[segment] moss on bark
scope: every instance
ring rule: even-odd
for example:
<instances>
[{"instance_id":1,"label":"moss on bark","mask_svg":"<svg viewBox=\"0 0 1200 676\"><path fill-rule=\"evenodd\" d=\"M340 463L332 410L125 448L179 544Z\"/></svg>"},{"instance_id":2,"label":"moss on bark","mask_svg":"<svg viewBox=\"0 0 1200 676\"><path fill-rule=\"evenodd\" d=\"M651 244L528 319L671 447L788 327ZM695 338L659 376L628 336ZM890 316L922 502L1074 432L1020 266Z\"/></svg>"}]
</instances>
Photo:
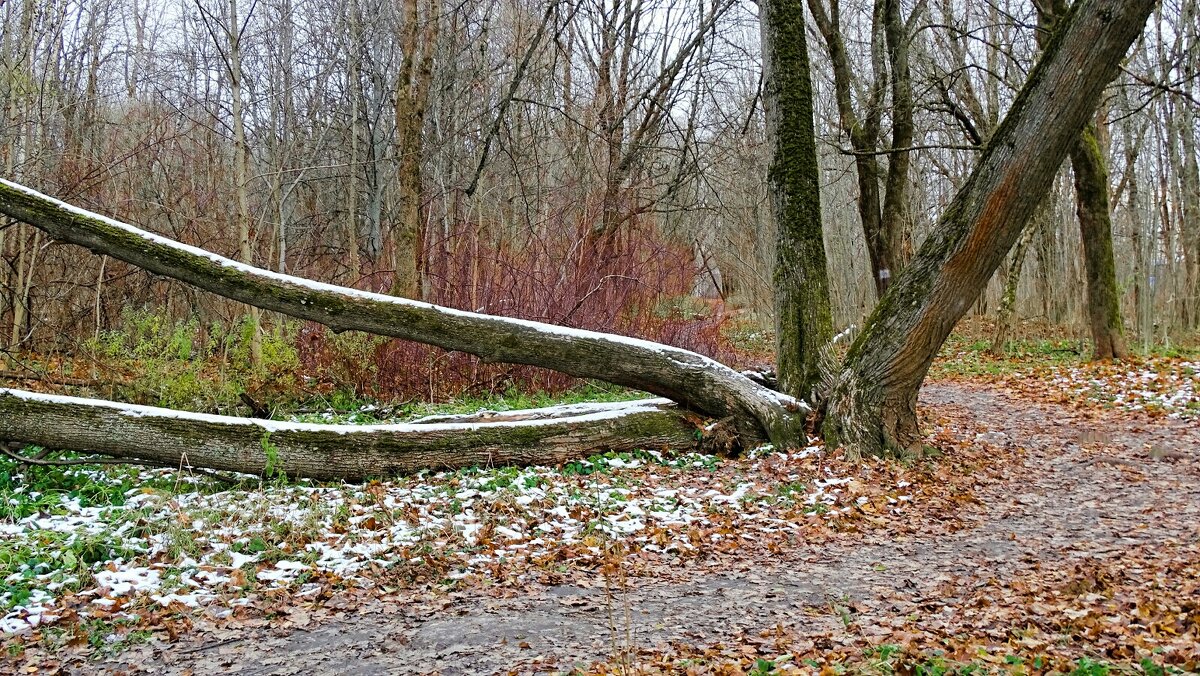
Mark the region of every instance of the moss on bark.
<instances>
[{"instance_id":1,"label":"moss on bark","mask_svg":"<svg viewBox=\"0 0 1200 676\"><path fill-rule=\"evenodd\" d=\"M1095 359L1121 359L1128 356L1124 335L1113 247L1111 215L1108 194L1108 174L1105 159L1098 141L1094 125L1087 125L1071 152L1078 216L1080 224L1087 281L1088 313L1089 325L1093 340L1093 355Z\"/></svg>"},{"instance_id":2,"label":"moss on bark","mask_svg":"<svg viewBox=\"0 0 1200 676\"><path fill-rule=\"evenodd\" d=\"M634 404L624 415L565 417L525 423L506 420L519 414L500 414L492 422L446 427L437 425L348 429L330 426L271 427L269 422L217 417L196 418L161 409L127 410L117 403L87 400L51 400L26 393L0 390L0 440L24 442L52 448L67 448L177 467L181 464L258 475L353 480L432 469L514 464L554 465L603 451L669 447L676 450L694 448L698 442L695 426L687 412L667 404Z\"/></svg>"},{"instance_id":3,"label":"moss on bark","mask_svg":"<svg viewBox=\"0 0 1200 676\"><path fill-rule=\"evenodd\" d=\"M827 267L821 220L819 174L816 153L812 93L802 0L763 0L761 22L764 71L763 95L771 157L768 179L774 216L777 224L776 257L773 276L777 334L777 367L781 390L797 398L812 400L820 379L819 364L820 351L833 339Z\"/></svg>"}]
</instances>

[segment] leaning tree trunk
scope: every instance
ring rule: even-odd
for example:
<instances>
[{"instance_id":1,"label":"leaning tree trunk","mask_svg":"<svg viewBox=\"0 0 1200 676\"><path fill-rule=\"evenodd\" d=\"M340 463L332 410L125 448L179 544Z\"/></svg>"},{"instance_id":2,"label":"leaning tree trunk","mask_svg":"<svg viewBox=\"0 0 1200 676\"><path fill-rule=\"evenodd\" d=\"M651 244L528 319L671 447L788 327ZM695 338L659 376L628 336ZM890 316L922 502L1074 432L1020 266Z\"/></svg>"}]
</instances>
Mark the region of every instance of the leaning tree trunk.
<instances>
[{"instance_id":1,"label":"leaning tree trunk","mask_svg":"<svg viewBox=\"0 0 1200 676\"><path fill-rule=\"evenodd\" d=\"M558 464L603 451L664 448L679 449L694 448L698 444L696 429L685 414L665 399L608 404L584 404L490 414L484 420L477 415L444 417L394 425L322 425L185 413L174 410L0 389L0 440L24 442L50 448L96 453L169 467L198 467L270 477L280 475L318 479L356 481L429 469L453 469L475 466Z\"/></svg>"},{"instance_id":2,"label":"leaning tree trunk","mask_svg":"<svg viewBox=\"0 0 1200 676\"><path fill-rule=\"evenodd\" d=\"M1071 8L966 181L914 259L876 307L850 351L830 394L826 424L827 440L842 443L850 455L910 454L923 448L916 412L917 392L940 346L994 273L1019 236L1093 112L1103 88L1116 74L1121 59L1141 30L1154 6L1154 0L1081 0Z\"/></svg>"},{"instance_id":3,"label":"leaning tree trunk","mask_svg":"<svg viewBox=\"0 0 1200 676\"><path fill-rule=\"evenodd\" d=\"M1113 247L1111 215L1108 194L1108 173L1093 125L1087 125L1070 152L1086 270L1089 325L1093 339L1093 357L1098 360L1126 358L1128 354L1124 336Z\"/></svg>"},{"instance_id":4,"label":"leaning tree trunk","mask_svg":"<svg viewBox=\"0 0 1200 676\"><path fill-rule=\"evenodd\" d=\"M832 339L832 316L822 228L811 81L806 42L803 0L764 0L760 19L763 55L763 100L771 157L768 181L777 228L776 259L773 280L775 293L777 362L780 390L798 398L810 398L821 377L818 369L820 352Z\"/></svg>"},{"instance_id":5,"label":"leaning tree trunk","mask_svg":"<svg viewBox=\"0 0 1200 676\"><path fill-rule=\"evenodd\" d=\"M358 330L471 353L489 362L521 363L556 370L576 377L597 379L667 397L692 410L715 418L728 419L747 444L767 438L778 446L802 445L805 404L761 385L730 368L700 354L662 344L615 335L463 311L397 297L321 283L260 269L213 254L55 200L28 188L0 179L0 212L29 223L55 237L249 305L324 324L335 331Z\"/></svg>"}]
</instances>

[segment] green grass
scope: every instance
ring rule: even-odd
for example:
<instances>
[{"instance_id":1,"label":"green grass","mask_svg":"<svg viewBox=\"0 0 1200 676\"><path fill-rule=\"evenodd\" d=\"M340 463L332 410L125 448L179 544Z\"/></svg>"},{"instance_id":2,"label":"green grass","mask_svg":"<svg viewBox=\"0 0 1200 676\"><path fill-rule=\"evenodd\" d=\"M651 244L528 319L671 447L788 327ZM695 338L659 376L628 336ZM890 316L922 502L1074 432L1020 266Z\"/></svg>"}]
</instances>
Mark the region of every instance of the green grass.
<instances>
[{"instance_id":1,"label":"green grass","mask_svg":"<svg viewBox=\"0 0 1200 676\"><path fill-rule=\"evenodd\" d=\"M93 364L102 364L105 370L131 375L125 381L112 384L109 396L125 401L189 410L208 411L227 409L239 405L238 393L258 388L250 386L269 384L273 390L298 391L299 355L295 347L299 323L283 323L266 331L261 340L262 360L255 366L250 356L254 326L247 315L227 327L219 322L203 325L195 318L174 322L161 313L143 309L131 309L122 314L121 329L103 332L93 339L84 342L81 351Z\"/></svg>"},{"instance_id":2,"label":"green grass","mask_svg":"<svg viewBox=\"0 0 1200 676\"><path fill-rule=\"evenodd\" d=\"M297 420L312 422L367 423L436 414L470 413L484 408L499 411L585 401L619 401L643 397L643 393L598 382L586 383L558 395L514 390L477 397L467 396L446 403L428 404L417 402L394 403L377 401L362 394L359 383L336 368L316 367L321 383L301 375L300 322L286 321L267 326L261 335L262 360L256 365L250 357L254 326L246 316L228 325L196 319L175 320L153 309L130 309L123 313L118 330L109 330L81 343L74 361L53 364L34 354L21 357L28 367L56 372L67 378L100 379L104 384L79 390L80 395L201 412L246 412L239 395L246 391L270 406L276 418L294 416ZM391 339L354 332L325 335L327 357L374 373L377 348Z\"/></svg>"},{"instance_id":3,"label":"green grass","mask_svg":"<svg viewBox=\"0 0 1200 676\"><path fill-rule=\"evenodd\" d=\"M778 502L786 504L794 500L797 495L804 495L804 492L807 488L807 484L802 481L793 481L791 482L782 482L776 485L774 489Z\"/></svg>"},{"instance_id":4,"label":"green grass","mask_svg":"<svg viewBox=\"0 0 1200 676\"><path fill-rule=\"evenodd\" d=\"M997 356L990 353L991 340L975 339L952 335L942 347L930 371L930 377L949 377L998 376L1011 374L1019 370L1037 366L1079 365L1087 361L1089 347L1081 341L1061 340L1009 341L1005 355Z\"/></svg>"},{"instance_id":5,"label":"green grass","mask_svg":"<svg viewBox=\"0 0 1200 676\"><path fill-rule=\"evenodd\" d=\"M81 508L123 506L133 492L175 492L182 486L190 492L198 489L218 490L220 485L205 479L164 473L160 476L148 477L135 466L119 465L23 466L7 456L0 456L0 521L18 520L37 514L63 513L63 500L76 501ZM67 453L56 457L66 460L78 460L79 454ZM29 446L23 453L31 456L41 449Z\"/></svg>"},{"instance_id":6,"label":"green grass","mask_svg":"<svg viewBox=\"0 0 1200 676\"><path fill-rule=\"evenodd\" d=\"M997 356L990 353L991 340L972 333L953 333L942 347L930 371L930 377L971 376L1001 376L1038 367L1078 366L1090 362L1091 346L1088 340L1068 338L1024 338L1007 341L1004 356ZM1134 356L1149 358L1200 358L1200 348L1182 346L1178 344L1151 344L1148 349L1131 342L1130 349Z\"/></svg>"},{"instance_id":7,"label":"green grass","mask_svg":"<svg viewBox=\"0 0 1200 676\"><path fill-rule=\"evenodd\" d=\"M946 376L990 376L1006 375L1036 367L1078 366L1090 362L1091 348L1087 341L1067 339L1012 340L1008 342L1004 356L998 356L990 353L991 340L952 335L942 347L930 371L931 377ZM1147 352L1134 350L1135 355L1145 357L1194 357L1199 355L1196 350L1166 349L1156 347Z\"/></svg>"},{"instance_id":8,"label":"green grass","mask_svg":"<svg viewBox=\"0 0 1200 676\"><path fill-rule=\"evenodd\" d=\"M171 557L196 552L195 534L179 521L162 522L148 518L152 510L139 508L124 509L135 495L153 494L165 500L184 493L212 493L228 488L219 482L163 470L148 471L137 466L117 465L23 466L9 458L0 456L0 523L14 523L24 519L67 515L83 510L99 511L93 531L82 528L71 531L40 529L23 538L0 538L0 611L29 602L32 591L52 584L70 592L88 583L96 563L122 558L129 560L144 554L149 536L165 534ZM77 454L65 453L63 459L79 459ZM25 450L28 455L39 449L33 448Z\"/></svg>"}]
</instances>

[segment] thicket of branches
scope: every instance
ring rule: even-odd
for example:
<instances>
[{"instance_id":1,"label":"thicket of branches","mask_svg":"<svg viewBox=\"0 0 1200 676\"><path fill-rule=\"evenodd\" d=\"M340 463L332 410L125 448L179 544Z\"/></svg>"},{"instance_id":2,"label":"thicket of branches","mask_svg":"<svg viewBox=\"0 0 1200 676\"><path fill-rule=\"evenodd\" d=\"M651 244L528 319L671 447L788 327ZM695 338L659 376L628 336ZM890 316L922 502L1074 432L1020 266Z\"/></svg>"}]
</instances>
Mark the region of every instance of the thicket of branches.
<instances>
[{"instance_id":1,"label":"thicket of branches","mask_svg":"<svg viewBox=\"0 0 1200 676\"><path fill-rule=\"evenodd\" d=\"M756 7L751 2L647 0L95 0L84 3L14 0L0 5L0 168L5 177L184 241L280 271L375 290L389 290L474 310L644 335L711 352L711 336L681 332L676 324L630 320L663 295L699 293L770 319L773 227L768 206ZM1037 52L1035 8L1023 2L849 2L810 0L810 34L828 254L836 325L856 323L875 302L877 273L865 242L856 161L872 157L892 254L903 260L931 228L1027 74ZM1100 106L1098 139L1108 162L1122 306L1133 338L1158 341L1200 323L1200 175L1197 171L1199 16L1196 0L1164 1ZM40 230L0 221L0 344L16 348L67 342L119 324L122 308L150 303L175 316L232 319L243 308L47 241ZM997 310L1008 270L1018 275L1016 315L1084 329L1084 275L1069 172L1065 166L1039 219L1016 251L1025 265L1004 267L976 307L981 313ZM841 38L848 83L839 84L829 36Z\"/></svg>"}]
</instances>

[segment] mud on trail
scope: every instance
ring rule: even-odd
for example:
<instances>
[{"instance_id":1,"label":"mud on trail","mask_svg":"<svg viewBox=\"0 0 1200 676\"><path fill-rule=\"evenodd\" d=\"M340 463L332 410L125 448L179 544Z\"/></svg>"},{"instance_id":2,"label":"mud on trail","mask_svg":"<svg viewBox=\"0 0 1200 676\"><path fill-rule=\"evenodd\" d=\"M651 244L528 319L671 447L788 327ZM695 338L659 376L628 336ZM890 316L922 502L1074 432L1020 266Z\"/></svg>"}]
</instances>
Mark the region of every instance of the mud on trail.
<instances>
[{"instance_id":1,"label":"mud on trail","mask_svg":"<svg viewBox=\"0 0 1200 676\"><path fill-rule=\"evenodd\" d=\"M996 387L946 382L927 386L922 395L925 421L975 431L977 442L1014 451L1015 461L979 481L951 515L926 510L903 530L875 529L819 544L709 558L650 579L599 573L576 584L532 588L504 598L468 593L381 597L354 608L331 607L144 644L107 661L65 660L61 665L68 673L323 674L550 672L639 666L649 671L682 669L684 665L726 665L732 674L757 660L790 653L796 666L802 657L852 657L882 643L992 660L1019 650L1053 659L1102 658L1130 664L1145 656L1192 670L1200 659L1200 549L1200 429L1196 423L1042 404Z\"/></svg>"}]
</instances>

